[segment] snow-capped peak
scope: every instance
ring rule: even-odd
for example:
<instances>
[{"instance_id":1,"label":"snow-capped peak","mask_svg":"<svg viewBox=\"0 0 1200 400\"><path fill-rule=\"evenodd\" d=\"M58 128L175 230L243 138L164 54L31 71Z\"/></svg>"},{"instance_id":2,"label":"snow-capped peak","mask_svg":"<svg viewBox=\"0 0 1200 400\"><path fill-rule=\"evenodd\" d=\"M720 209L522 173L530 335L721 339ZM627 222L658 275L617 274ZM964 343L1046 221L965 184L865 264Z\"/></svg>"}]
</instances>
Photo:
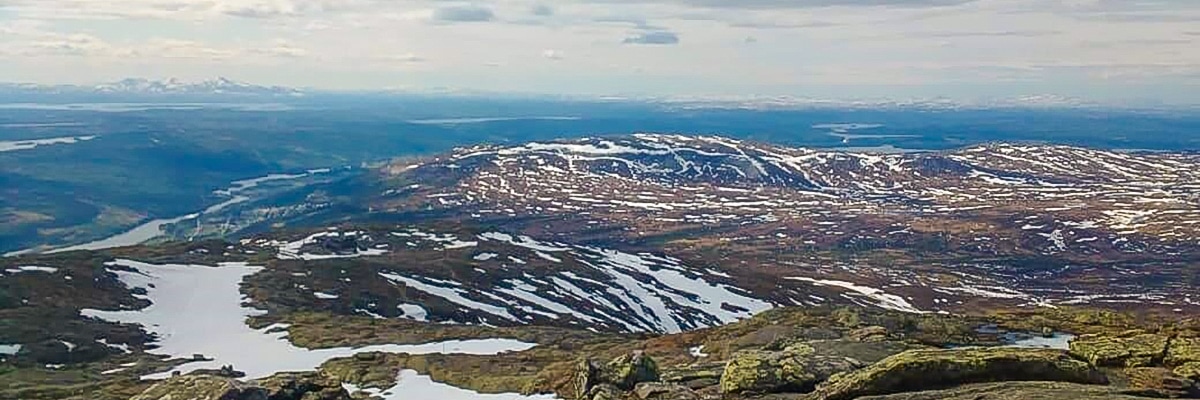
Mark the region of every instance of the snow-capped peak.
<instances>
[{"instance_id":1,"label":"snow-capped peak","mask_svg":"<svg viewBox=\"0 0 1200 400\"><path fill-rule=\"evenodd\" d=\"M226 94L249 95L292 96L302 95L301 91L291 88L275 86L264 86L241 82L222 77L201 81L191 82L172 77L164 80L152 80L141 78L128 78L116 82L97 85L89 88L94 91L105 93L169 94Z\"/></svg>"}]
</instances>

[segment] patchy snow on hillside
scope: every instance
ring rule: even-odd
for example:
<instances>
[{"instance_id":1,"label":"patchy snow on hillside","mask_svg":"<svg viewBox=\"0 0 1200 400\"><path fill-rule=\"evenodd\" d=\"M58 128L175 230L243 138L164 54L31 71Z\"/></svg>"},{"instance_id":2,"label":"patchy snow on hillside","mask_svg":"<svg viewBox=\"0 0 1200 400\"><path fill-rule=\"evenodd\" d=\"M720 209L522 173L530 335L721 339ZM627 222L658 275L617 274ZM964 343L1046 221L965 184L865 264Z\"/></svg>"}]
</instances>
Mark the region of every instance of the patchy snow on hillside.
<instances>
[{"instance_id":1,"label":"patchy snow on hillside","mask_svg":"<svg viewBox=\"0 0 1200 400\"><path fill-rule=\"evenodd\" d=\"M871 304L886 309L911 313L927 313L917 308L902 297L888 293L880 289L859 285L849 282L830 280L820 280L804 277L789 277L785 279L808 282L818 286L828 286L846 289L852 294L869 300Z\"/></svg>"},{"instance_id":2,"label":"patchy snow on hillside","mask_svg":"<svg viewBox=\"0 0 1200 400\"><path fill-rule=\"evenodd\" d=\"M395 274L385 273L379 273L380 276L394 282L401 283L416 290L432 295L437 296L464 307L477 310L501 317L515 322L518 318L509 313L505 308L469 299L463 296L467 293L467 290L455 287L448 287L424 282L424 281Z\"/></svg>"},{"instance_id":3,"label":"patchy snow on hillside","mask_svg":"<svg viewBox=\"0 0 1200 400\"><path fill-rule=\"evenodd\" d=\"M376 248L362 249L356 248L354 253L338 254L315 254L302 252L301 249L305 246L319 243L322 238L331 238L338 239L357 238L364 233L355 231L343 232L332 230L330 231L315 233L299 240L281 244L278 245L277 258L289 260L317 260L347 258L356 258L366 256L378 256L388 253L387 249ZM363 239L370 239L364 235Z\"/></svg>"},{"instance_id":4,"label":"patchy snow on hillside","mask_svg":"<svg viewBox=\"0 0 1200 400\"><path fill-rule=\"evenodd\" d=\"M380 345L355 348L307 349L292 345L286 338L286 325L278 324L257 330L246 325L245 318L266 313L243 305L244 297L238 288L244 278L263 269L242 263L225 263L217 267L194 265L157 265L128 260L116 260L108 265L128 267L135 271L112 270L128 288L144 288L152 304L144 309L132 311L81 310L81 315L113 322L140 324L148 331L156 335L158 347L148 352L175 358L190 358L197 353L213 360L186 363L166 372L145 376L146 379L164 379L176 371L185 373L199 369L215 369L228 364L246 373L248 379L266 377L278 372L313 370L327 360L367 352L383 352L418 354L447 353L484 355L526 350L535 345L512 340L496 339L440 342L416 345Z\"/></svg>"},{"instance_id":5,"label":"patchy snow on hillside","mask_svg":"<svg viewBox=\"0 0 1200 400\"><path fill-rule=\"evenodd\" d=\"M494 251L486 253L488 259L514 258L508 254L532 254L561 266L562 272L546 280L530 275L481 284L474 282L437 279L408 272L380 272L380 276L392 282L442 299L458 306L465 312L477 314L478 321L465 321L486 323L494 316L510 321L529 321L539 317L554 319L572 318L590 326L600 325L636 332L674 333L735 322L773 307L771 303L755 298L748 292L725 282L729 276L687 266L678 260L645 253L633 254L610 249L551 242L497 232L477 234L480 244ZM436 237L443 241L455 240L454 235L424 233L415 237ZM495 249L497 245L507 247L507 251ZM505 268L521 268L519 263Z\"/></svg>"}]
</instances>

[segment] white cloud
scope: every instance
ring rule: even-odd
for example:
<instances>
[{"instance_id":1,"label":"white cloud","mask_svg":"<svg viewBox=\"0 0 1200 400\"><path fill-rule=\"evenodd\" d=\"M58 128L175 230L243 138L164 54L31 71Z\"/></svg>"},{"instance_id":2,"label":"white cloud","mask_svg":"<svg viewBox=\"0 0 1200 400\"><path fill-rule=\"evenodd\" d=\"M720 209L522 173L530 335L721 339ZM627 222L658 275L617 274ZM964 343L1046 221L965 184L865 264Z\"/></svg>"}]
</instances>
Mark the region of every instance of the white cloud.
<instances>
[{"instance_id":1,"label":"white cloud","mask_svg":"<svg viewBox=\"0 0 1200 400\"><path fill-rule=\"evenodd\" d=\"M542 52L542 56L547 59L552 60L561 60L565 57L561 51L551 49L547 49Z\"/></svg>"}]
</instances>

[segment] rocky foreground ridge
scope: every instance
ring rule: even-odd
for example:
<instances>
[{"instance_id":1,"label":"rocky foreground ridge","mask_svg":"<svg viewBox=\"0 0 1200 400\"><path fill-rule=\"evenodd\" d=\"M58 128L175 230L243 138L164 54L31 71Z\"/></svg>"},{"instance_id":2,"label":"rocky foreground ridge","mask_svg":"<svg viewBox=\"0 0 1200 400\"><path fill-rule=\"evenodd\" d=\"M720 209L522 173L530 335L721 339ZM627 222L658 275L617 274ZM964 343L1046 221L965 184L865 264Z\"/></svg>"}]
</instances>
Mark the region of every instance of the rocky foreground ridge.
<instances>
[{"instance_id":1,"label":"rocky foreground ridge","mask_svg":"<svg viewBox=\"0 0 1200 400\"><path fill-rule=\"evenodd\" d=\"M511 338L539 344L526 350L489 355L364 353L328 360L309 373L279 373L265 378L243 379L237 364L219 370L201 369L159 381L139 378L189 362L150 354L153 339L130 331L129 348L122 350L77 339L86 336L112 338L129 326L88 319L57 327L78 346L56 351L50 340L35 344L0 363L0 397L25 399L258 400L408 399L401 392L388 391L399 381L427 375L432 381L480 393L522 393L540 399L634 400L751 399L1073 399L1200 398L1200 320L1079 308L997 311L979 315L915 314L852 306L775 308L736 323L674 334L597 332L563 328L530 326L513 328L435 324L398 318L382 319L311 312L251 318L254 327L283 319L287 340L306 349L393 343L421 343L444 339ZM64 362L52 368L41 363L56 357Z\"/></svg>"},{"instance_id":2,"label":"rocky foreground ridge","mask_svg":"<svg viewBox=\"0 0 1200 400\"><path fill-rule=\"evenodd\" d=\"M956 317L909 318L905 316L850 309L825 310L778 309L739 324L696 333L639 339L635 346L613 344L575 353L577 360L556 362L530 379L506 381L504 376L464 376L475 368L448 360L420 361L381 355L366 355L327 363L319 373L283 375L251 382L200 374L176 377L155 385L134 398L140 400L160 400L186 398L243 400L260 399L355 399L335 383L349 381L369 385L394 368L408 368L417 363L427 363L434 376L485 390L522 390L526 392L552 392L564 399L612 400L789 399L1095 399L1178 398L1200 396L1200 331L1178 325L1152 332L1142 330L1118 331L1127 327L1117 324L1092 329L1108 332L1085 335L1070 341L1070 349L1038 348L996 344L963 347L932 344L940 340L963 342L990 340L981 330L959 330L973 323ZM1082 312L1060 316L1077 320L1055 321L1037 315L1031 319L1064 327L1093 318L1123 320L1121 315ZM671 345L688 340L708 343L683 356ZM556 350L543 347L532 354ZM525 358L510 354L505 360ZM604 354L620 354L607 360Z\"/></svg>"}]
</instances>

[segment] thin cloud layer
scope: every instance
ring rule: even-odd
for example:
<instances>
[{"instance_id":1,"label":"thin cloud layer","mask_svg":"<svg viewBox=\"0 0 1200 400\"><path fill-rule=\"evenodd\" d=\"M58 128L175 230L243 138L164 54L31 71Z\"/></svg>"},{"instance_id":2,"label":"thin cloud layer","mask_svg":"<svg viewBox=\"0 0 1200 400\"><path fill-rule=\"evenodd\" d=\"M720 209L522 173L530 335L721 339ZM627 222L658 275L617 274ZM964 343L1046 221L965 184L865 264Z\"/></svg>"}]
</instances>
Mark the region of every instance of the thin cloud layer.
<instances>
[{"instance_id":1,"label":"thin cloud layer","mask_svg":"<svg viewBox=\"0 0 1200 400\"><path fill-rule=\"evenodd\" d=\"M1188 0L1127 1L1105 0L570 0L555 2L529 0L0 0L0 72L10 81L88 83L131 77L196 79L219 75L271 84L342 89L396 87L587 94L712 95L786 95L820 97L964 97L1053 93L1089 98L1147 97L1189 101L1200 82L1199 2Z\"/></svg>"}]
</instances>

